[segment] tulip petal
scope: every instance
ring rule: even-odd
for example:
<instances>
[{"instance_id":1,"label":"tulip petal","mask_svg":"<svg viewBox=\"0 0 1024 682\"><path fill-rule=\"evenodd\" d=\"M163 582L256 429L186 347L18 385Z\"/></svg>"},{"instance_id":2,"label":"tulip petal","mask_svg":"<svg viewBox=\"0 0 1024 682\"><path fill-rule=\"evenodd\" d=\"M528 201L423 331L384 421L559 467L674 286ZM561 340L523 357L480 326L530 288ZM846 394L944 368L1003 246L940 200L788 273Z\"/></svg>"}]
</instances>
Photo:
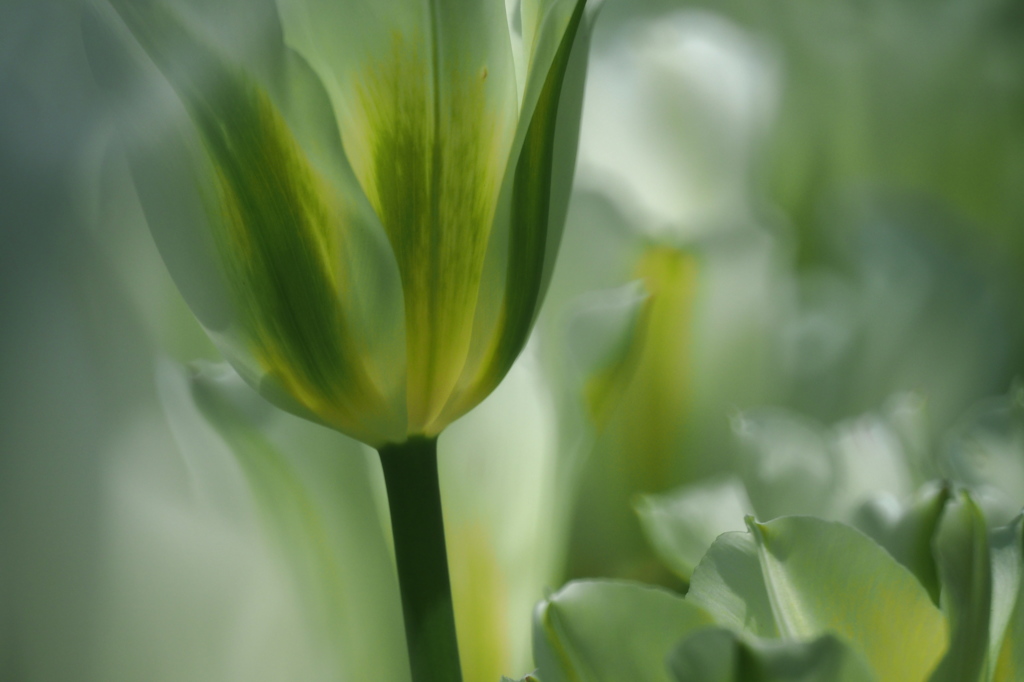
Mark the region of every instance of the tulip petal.
<instances>
[{"instance_id":1,"label":"tulip petal","mask_svg":"<svg viewBox=\"0 0 1024 682\"><path fill-rule=\"evenodd\" d=\"M205 219L236 316L231 328L214 334L224 351L247 380L280 406L371 443L405 434L400 414L396 415L386 393L366 370L365 337L355 332L348 317L355 273L339 264L353 263L353 250L365 252L365 213L352 189L333 182L336 168L330 172L330 179L313 166L266 89L195 36L174 12L158 2L116 2L115 8L172 87L193 126L177 126L165 143L188 151L182 161L189 166L205 207Z\"/></svg>"},{"instance_id":2,"label":"tulip petal","mask_svg":"<svg viewBox=\"0 0 1024 682\"><path fill-rule=\"evenodd\" d=\"M461 388L446 408L438 424L450 422L478 403L500 382L525 344L531 330L552 271L565 220L575 164L590 28L594 15L586 0L554 0L546 3L523 3L523 45L528 57L527 75L518 127L504 176L487 254L487 262L475 318L473 344L460 382Z\"/></svg>"},{"instance_id":3,"label":"tulip petal","mask_svg":"<svg viewBox=\"0 0 1024 682\"><path fill-rule=\"evenodd\" d=\"M943 600L952 626L949 649L938 668L930 678L931 682L967 682L981 679L986 666L992 603L992 576L987 523L980 510L966 493L962 493L947 504L933 542L935 558L943 590Z\"/></svg>"},{"instance_id":4,"label":"tulip petal","mask_svg":"<svg viewBox=\"0 0 1024 682\"><path fill-rule=\"evenodd\" d=\"M714 628L699 631L686 638L673 652L669 660L669 666L678 682L874 682L875 678L860 656L834 635L826 635L807 642L783 642L764 640L745 641L729 630Z\"/></svg>"},{"instance_id":5,"label":"tulip petal","mask_svg":"<svg viewBox=\"0 0 1024 682\"><path fill-rule=\"evenodd\" d=\"M577 581L569 584L539 604L535 612L534 631L534 656L541 679L548 682L670 682L665 660L675 643L692 632L712 624L710 617L701 609L668 591L634 583L607 581Z\"/></svg>"},{"instance_id":6,"label":"tulip petal","mask_svg":"<svg viewBox=\"0 0 1024 682\"><path fill-rule=\"evenodd\" d=\"M750 534L728 533L718 539L694 573L687 599L709 611L721 625L762 637L805 640L833 631L865 658L881 682L922 681L934 669L946 649L946 620L911 573L866 536L847 526L810 517L785 517L761 525L749 520Z\"/></svg>"},{"instance_id":7,"label":"tulip petal","mask_svg":"<svg viewBox=\"0 0 1024 682\"><path fill-rule=\"evenodd\" d=\"M642 496L634 506L646 537L662 562L679 577L689 583L694 569L718 536L723 533L737 531L743 528L743 519L753 511L745 488L739 479L731 476L726 478L701 482L683 487L664 494Z\"/></svg>"},{"instance_id":8,"label":"tulip petal","mask_svg":"<svg viewBox=\"0 0 1024 682\"><path fill-rule=\"evenodd\" d=\"M281 2L286 40L307 58L326 84L334 104L345 147L361 183L384 226L398 262L405 298L405 322L407 331L409 432L433 435L440 431L433 423L449 397L468 354L487 246L502 174L515 128L517 91L504 3L461 0L435 0L428 2L337 3L324 0Z\"/></svg>"},{"instance_id":9,"label":"tulip petal","mask_svg":"<svg viewBox=\"0 0 1024 682\"><path fill-rule=\"evenodd\" d=\"M856 526L875 540L899 562L911 570L928 592L934 604L940 604L940 584L932 544L951 493L948 485L927 485L910 506L897 516L890 519L885 518L874 504L867 504L859 510Z\"/></svg>"},{"instance_id":10,"label":"tulip petal","mask_svg":"<svg viewBox=\"0 0 1024 682\"><path fill-rule=\"evenodd\" d=\"M992 618L989 641L989 657L992 682L1010 682L1024 678L1024 593L1021 589L1021 582L1024 569L1024 517L1018 516L1013 523L996 531L993 536L992 551L993 583Z\"/></svg>"}]
</instances>

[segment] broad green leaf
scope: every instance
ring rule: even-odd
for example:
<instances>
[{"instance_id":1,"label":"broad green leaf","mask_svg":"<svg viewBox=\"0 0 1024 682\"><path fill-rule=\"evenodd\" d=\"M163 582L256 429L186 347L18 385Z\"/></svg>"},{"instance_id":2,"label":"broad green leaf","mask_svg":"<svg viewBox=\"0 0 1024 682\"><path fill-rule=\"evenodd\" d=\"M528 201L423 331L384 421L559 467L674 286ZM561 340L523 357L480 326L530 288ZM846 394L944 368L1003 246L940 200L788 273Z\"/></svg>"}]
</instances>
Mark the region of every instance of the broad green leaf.
<instances>
[{"instance_id":1,"label":"broad green leaf","mask_svg":"<svg viewBox=\"0 0 1024 682\"><path fill-rule=\"evenodd\" d=\"M749 520L750 533L728 533L720 537L694 572L687 600L709 611L721 625L760 637L805 640L830 632L838 634L867 661L881 682L904 682L924 679L937 665L947 646L946 620L911 573L869 538L849 526L810 517L785 517L762 525Z\"/></svg>"},{"instance_id":2,"label":"broad green leaf","mask_svg":"<svg viewBox=\"0 0 1024 682\"><path fill-rule=\"evenodd\" d=\"M855 519L855 525L885 548L892 556L915 575L928 592L933 602L938 606L940 597L940 583L932 546L933 539L939 527L939 523L951 495L948 485L926 485L908 509L900 510L891 516L886 506L890 503L897 505L891 497L877 498L860 509Z\"/></svg>"},{"instance_id":3,"label":"broad green leaf","mask_svg":"<svg viewBox=\"0 0 1024 682\"><path fill-rule=\"evenodd\" d=\"M948 614L951 625L951 635L949 648L939 667L931 678L932 682L968 682L982 679L985 671L992 603L992 581L988 529L983 514L966 492L962 492L947 505L934 540L934 551L942 589L943 605Z\"/></svg>"},{"instance_id":4,"label":"broad green leaf","mask_svg":"<svg viewBox=\"0 0 1024 682\"><path fill-rule=\"evenodd\" d=\"M1019 516L1013 523L996 531L992 539L992 564L993 582L992 619L989 631L989 679L993 682L1012 682L1024 678L1024 593L1021 589L1021 581L1024 576L1024 517Z\"/></svg>"},{"instance_id":5,"label":"broad green leaf","mask_svg":"<svg viewBox=\"0 0 1024 682\"><path fill-rule=\"evenodd\" d=\"M736 633L723 629L705 629L690 635L674 650L669 659L669 666L677 682L872 682L876 679L861 657L835 636L827 635L805 642L786 642L756 639L750 640L740 638Z\"/></svg>"},{"instance_id":6,"label":"broad green leaf","mask_svg":"<svg viewBox=\"0 0 1024 682\"><path fill-rule=\"evenodd\" d=\"M635 507L645 534L661 560L681 578L689 582L693 571L714 541L722 533L742 530L744 518L753 511L742 484L737 478L730 478L687 486L663 495L649 495L641 497Z\"/></svg>"},{"instance_id":7,"label":"broad green leaf","mask_svg":"<svg viewBox=\"0 0 1024 682\"><path fill-rule=\"evenodd\" d=\"M539 604L535 614L534 637L534 655L539 677L547 682L670 682L665 661L674 644L691 632L711 624L711 618L701 609L668 591L632 583L604 581L581 581L571 583Z\"/></svg>"}]
</instances>

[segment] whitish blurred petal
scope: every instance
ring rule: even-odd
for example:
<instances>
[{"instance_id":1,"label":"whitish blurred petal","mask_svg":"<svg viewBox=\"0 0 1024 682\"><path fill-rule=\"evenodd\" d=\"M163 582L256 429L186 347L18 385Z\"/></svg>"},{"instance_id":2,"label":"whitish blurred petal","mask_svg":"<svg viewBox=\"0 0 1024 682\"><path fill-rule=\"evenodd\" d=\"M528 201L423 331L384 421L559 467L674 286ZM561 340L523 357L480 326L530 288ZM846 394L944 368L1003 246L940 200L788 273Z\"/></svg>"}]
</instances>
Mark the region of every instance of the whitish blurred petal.
<instances>
[{"instance_id":1,"label":"whitish blurred petal","mask_svg":"<svg viewBox=\"0 0 1024 682\"><path fill-rule=\"evenodd\" d=\"M777 77L773 58L749 35L720 16L693 10L671 14L634 27L633 31L593 58L591 82L585 106L581 144L581 182L599 187L620 202L637 227L666 240L699 232L724 222L746 221L753 153L773 106Z\"/></svg>"},{"instance_id":2,"label":"whitish blurred petal","mask_svg":"<svg viewBox=\"0 0 1024 682\"><path fill-rule=\"evenodd\" d=\"M994 506L987 510L996 517L992 522L998 525L1004 523L1024 505L1024 391L1016 387L1007 395L989 399L979 404L960 420L950 432L941 453L941 466L952 478L978 490L982 495L993 499Z\"/></svg>"},{"instance_id":3,"label":"whitish blurred petal","mask_svg":"<svg viewBox=\"0 0 1024 682\"><path fill-rule=\"evenodd\" d=\"M785 411L764 409L745 413L736 419L734 429L740 444L740 468L755 508L766 518L790 514L808 514L847 521L867 499L885 492L900 501L912 493L914 486L911 468L901 442L885 421L871 414L849 420L827 429L813 421Z\"/></svg>"},{"instance_id":4,"label":"whitish blurred petal","mask_svg":"<svg viewBox=\"0 0 1024 682\"><path fill-rule=\"evenodd\" d=\"M213 489L202 497L214 508L225 504L220 480L230 480L258 514L260 534L282 567L287 569L301 604L311 648L324 668L353 679L403 679L407 674L397 583L375 492L380 484L375 460L360 445L333 432L268 407L226 366L209 366L189 377L179 368L168 365L161 369L161 392L168 419L181 444L195 487Z\"/></svg>"},{"instance_id":5,"label":"whitish blurred petal","mask_svg":"<svg viewBox=\"0 0 1024 682\"><path fill-rule=\"evenodd\" d=\"M194 470L183 487L180 456L157 416L130 424L115 444L106 497L103 609L96 645L102 679L119 682L143 679L161 682L200 679L212 682L272 682L295 675L317 682L335 679L329 656L314 645L314 631L297 605L302 601L283 561L262 539L252 501L222 496L219 505L210 505L207 493L245 489L240 470L228 481L216 474L202 484L203 492L191 493L203 474ZM204 452L211 470L233 461L224 449Z\"/></svg>"},{"instance_id":6,"label":"whitish blurred petal","mask_svg":"<svg viewBox=\"0 0 1024 682\"><path fill-rule=\"evenodd\" d=\"M739 469L746 483L751 501L761 517L768 519L790 514L822 514L829 506L833 492L838 483L837 465L826 430L812 421L778 410L757 410L742 414L734 420L734 431L740 445Z\"/></svg>"},{"instance_id":7,"label":"whitish blurred petal","mask_svg":"<svg viewBox=\"0 0 1024 682\"><path fill-rule=\"evenodd\" d=\"M561 509L556 500L559 495L557 432L552 397L532 353L528 350L516 363L501 386L476 409L445 431L439 442L441 485L445 511L445 525L464 680L486 682L505 674L531 670L530 629L532 607L556 578L566 523L554 517Z\"/></svg>"}]
</instances>

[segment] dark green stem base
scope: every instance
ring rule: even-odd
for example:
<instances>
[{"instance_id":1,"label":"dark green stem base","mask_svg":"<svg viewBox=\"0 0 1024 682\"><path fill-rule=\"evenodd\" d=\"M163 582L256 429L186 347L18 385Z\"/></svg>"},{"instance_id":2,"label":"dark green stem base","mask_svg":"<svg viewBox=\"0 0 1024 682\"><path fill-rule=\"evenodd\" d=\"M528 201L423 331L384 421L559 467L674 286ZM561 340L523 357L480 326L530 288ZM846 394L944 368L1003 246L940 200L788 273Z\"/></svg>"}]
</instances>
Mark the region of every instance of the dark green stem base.
<instances>
[{"instance_id":1,"label":"dark green stem base","mask_svg":"<svg viewBox=\"0 0 1024 682\"><path fill-rule=\"evenodd\" d=\"M448 568L437 466L437 439L413 438L400 445L386 445L379 449L387 490L411 671L413 682L462 682Z\"/></svg>"}]
</instances>

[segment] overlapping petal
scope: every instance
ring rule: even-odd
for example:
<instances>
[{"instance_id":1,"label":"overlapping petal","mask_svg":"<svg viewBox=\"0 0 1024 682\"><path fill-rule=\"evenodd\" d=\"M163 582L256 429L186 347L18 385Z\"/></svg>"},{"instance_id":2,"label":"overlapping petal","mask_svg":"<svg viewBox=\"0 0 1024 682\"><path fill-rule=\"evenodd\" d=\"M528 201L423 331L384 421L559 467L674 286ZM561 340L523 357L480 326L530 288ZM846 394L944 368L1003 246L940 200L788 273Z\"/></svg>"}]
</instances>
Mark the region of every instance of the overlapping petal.
<instances>
[{"instance_id":1,"label":"overlapping petal","mask_svg":"<svg viewBox=\"0 0 1024 682\"><path fill-rule=\"evenodd\" d=\"M337 3L318 0L258 2L247 16L245 4L110 0L133 37L113 59L94 37L92 53L101 79L115 90L134 80L157 92L179 116L135 137L145 142L127 151L157 243L186 297L234 366L276 404L378 446L417 435L434 436L493 390L526 342L557 253L574 165L585 60L586 0L527 1L521 8L522 35L512 35L504 3L437 0L418 2ZM230 28L237 23L258 26L250 32Z\"/></svg>"}]
</instances>

